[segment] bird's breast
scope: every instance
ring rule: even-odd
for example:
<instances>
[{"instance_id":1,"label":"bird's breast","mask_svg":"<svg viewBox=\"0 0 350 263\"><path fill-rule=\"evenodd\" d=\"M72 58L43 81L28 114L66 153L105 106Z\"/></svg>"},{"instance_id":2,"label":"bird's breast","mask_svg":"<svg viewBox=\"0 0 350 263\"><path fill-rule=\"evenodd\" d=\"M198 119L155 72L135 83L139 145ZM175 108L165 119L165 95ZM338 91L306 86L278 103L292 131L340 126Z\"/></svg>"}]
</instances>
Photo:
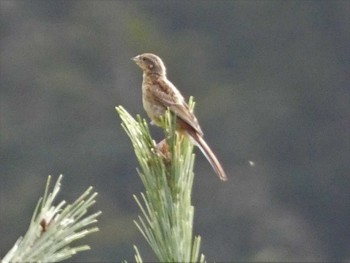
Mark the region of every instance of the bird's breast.
<instances>
[{"instance_id":1,"label":"bird's breast","mask_svg":"<svg viewBox=\"0 0 350 263\"><path fill-rule=\"evenodd\" d=\"M159 126L160 126L160 117L164 115L166 110L166 109L163 104L159 103L159 101L155 99L152 90L154 84L146 81L144 81L142 85L143 102L143 106L147 114L152 121L154 123Z\"/></svg>"}]
</instances>

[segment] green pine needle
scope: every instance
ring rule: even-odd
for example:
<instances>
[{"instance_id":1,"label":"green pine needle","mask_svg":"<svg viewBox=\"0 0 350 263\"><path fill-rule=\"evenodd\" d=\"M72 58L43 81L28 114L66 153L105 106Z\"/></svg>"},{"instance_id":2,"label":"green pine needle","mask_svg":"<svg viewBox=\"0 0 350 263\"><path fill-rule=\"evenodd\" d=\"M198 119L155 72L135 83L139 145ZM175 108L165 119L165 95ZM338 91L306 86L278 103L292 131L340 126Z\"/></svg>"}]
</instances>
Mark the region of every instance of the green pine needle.
<instances>
[{"instance_id":1,"label":"green pine needle","mask_svg":"<svg viewBox=\"0 0 350 263\"><path fill-rule=\"evenodd\" d=\"M141 210L142 215L135 222L137 227L150 245L160 262L206 262L202 253L200 256L200 236L193 238L193 228L194 208L191 204L191 199L192 187L194 175L193 170L194 162L193 145L187 137L181 135L176 132L176 120L169 110L162 120L168 151L161 151L158 147L156 143L152 138L146 121L139 116L135 119L121 106L115 108L122 119L122 125L132 142L136 156L140 165L139 175L145 187L145 192L141 194L141 198L134 196L137 203ZM135 246L136 253L135 258L138 262L142 262L139 252ZM190 106L192 110L195 104L190 99Z\"/></svg>"},{"instance_id":2,"label":"green pine needle","mask_svg":"<svg viewBox=\"0 0 350 263\"><path fill-rule=\"evenodd\" d=\"M97 222L97 218L102 212L98 212L86 217L89 208L94 204L97 193L92 193L93 188L89 187L74 203L66 205L66 201L62 201L54 207L53 202L55 198L60 190L62 174L58 179L51 193L49 193L49 187L51 180L51 175L48 179L43 197L39 199L28 230L24 237L20 237L13 247L2 260L2 263L15 262L58 262L68 258L81 251L91 249L86 245L74 247L70 246L73 241L80 239L91 233L98 231L98 227L87 227Z\"/></svg>"}]
</instances>

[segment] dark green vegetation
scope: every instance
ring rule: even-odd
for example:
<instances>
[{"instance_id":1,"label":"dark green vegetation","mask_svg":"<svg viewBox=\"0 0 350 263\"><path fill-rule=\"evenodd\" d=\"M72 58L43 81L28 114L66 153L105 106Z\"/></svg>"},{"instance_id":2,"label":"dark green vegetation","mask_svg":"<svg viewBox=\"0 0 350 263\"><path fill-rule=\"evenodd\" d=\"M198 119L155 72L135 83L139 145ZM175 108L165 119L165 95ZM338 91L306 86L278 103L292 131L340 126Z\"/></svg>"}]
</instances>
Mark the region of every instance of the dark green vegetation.
<instances>
[{"instance_id":1,"label":"dark green vegetation","mask_svg":"<svg viewBox=\"0 0 350 263\"><path fill-rule=\"evenodd\" d=\"M350 227L349 127L350 111L349 71L350 65L350 3L345 1L188 1L180 3L148 1L1 1L1 83L1 148L2 152L0 257L6 252L27 227L36 202L41 193L48 174L65 174L63 198L71 200L91 184L99 192L98 209L103 211L99 224L100 232L90 237L92 250L72 258L79 262L133 260L132 244L137 243L145 260L155 259L132 222L139 210L131 195L143 190L135 169L137 162L129 140L120 126L120 120L115 113L114 106L122 105L133 114L140 113L145 116L141 103L141 72L129 58L144 52L154 52L161 56L167 65L169 76L186 97L193 95L197 103L196 112L208 141L222 162L230 179L226 184L217 179L210 166L197 150L193 202L195 206L195 232L202 236L202 250L209 261L308 261L337 261L349 259ZM154 137L161 139L162 130L151 127ZM256 162L254 167L249 166L248 159Z\"/></svg>"}]
</instances>

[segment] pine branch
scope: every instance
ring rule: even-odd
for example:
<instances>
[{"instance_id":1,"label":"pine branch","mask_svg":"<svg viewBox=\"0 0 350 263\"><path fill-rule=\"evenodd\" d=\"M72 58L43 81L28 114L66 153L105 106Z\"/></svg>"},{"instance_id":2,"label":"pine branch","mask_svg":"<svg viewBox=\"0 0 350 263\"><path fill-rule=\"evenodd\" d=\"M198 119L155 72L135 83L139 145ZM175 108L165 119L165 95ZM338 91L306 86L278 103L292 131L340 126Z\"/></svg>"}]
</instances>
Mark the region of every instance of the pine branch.
<instances>
[{"instance_id":1,"label":"pine branch","mask_svg":"<svg viewBox=\"0 0 350 263\"><path fill-rule=\"evenodd\" d=\"M86 216L87 211L95 202L96 193L91 193L92 187L88 188L74 203L66 205L66 201L61 201L57 206L53 206L53 202L60 190L62 175L61 175L54 186L53 191L49 193L49 188L51 177L49 175L43 198L39 199L28 230L24 237L20 237L12 248L3 259L1 263L16 262L58 262L68 258L81 251L91 249L86 245L74 247L69 246L74 241L82 238L91 233L98 231L97 227L87 228L88 226L97 222L97 217L102 213L99 212Z\"/></svg>"},{"instance_id":2,"label":"pine branch","mask_svg":"<svg viewBox=\"0 0 350 263\"><path fill-rule=\"evenodd\" d=\"M205 262L204 256L199 254L200 248L200 236L193 237L193 226L194 208L191 204L192 185L194 176L193 169L194 161L193 146L189 139L181 135L176 132L176 125L174 116L168 110L162 121L165 134L166 142L158 146L151 136L146 121L137 116L137 121L121 106L115 107L122 120L122 125L131 140L138 160L141 168L138 172L141 179L145 187L145 193L141 193L141 197L134 196L134 197L143 214L134 222L153 250L160 262ZM135 259L139 262L142 262L141 256L135 246L136 253ZM190 101L191 109L195 104Z\"/></svg>"}]
</instances>

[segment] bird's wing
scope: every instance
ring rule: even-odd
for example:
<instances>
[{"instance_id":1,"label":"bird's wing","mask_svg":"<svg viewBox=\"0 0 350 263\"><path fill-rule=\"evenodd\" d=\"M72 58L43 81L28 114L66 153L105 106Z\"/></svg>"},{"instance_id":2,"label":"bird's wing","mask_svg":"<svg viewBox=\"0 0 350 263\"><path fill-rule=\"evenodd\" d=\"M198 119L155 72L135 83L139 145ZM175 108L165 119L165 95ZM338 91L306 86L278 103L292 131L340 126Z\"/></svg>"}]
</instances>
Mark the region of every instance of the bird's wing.
<instances>
[{"instance_id":1,"label":"bird's wing","mask_svg":"<svg viewBox=\"0 0 350 263\"><path fill-rule=\"evenodd\" d=\"M164 106L169 108L173 112L201 135L204 135L200 127L197 119L188 106L180 92L176 88L170 81L161 78L157 80L157 85L154 85L153 94L155 99L160 103L164 104Z\"/></svg>"}]
</instances>

